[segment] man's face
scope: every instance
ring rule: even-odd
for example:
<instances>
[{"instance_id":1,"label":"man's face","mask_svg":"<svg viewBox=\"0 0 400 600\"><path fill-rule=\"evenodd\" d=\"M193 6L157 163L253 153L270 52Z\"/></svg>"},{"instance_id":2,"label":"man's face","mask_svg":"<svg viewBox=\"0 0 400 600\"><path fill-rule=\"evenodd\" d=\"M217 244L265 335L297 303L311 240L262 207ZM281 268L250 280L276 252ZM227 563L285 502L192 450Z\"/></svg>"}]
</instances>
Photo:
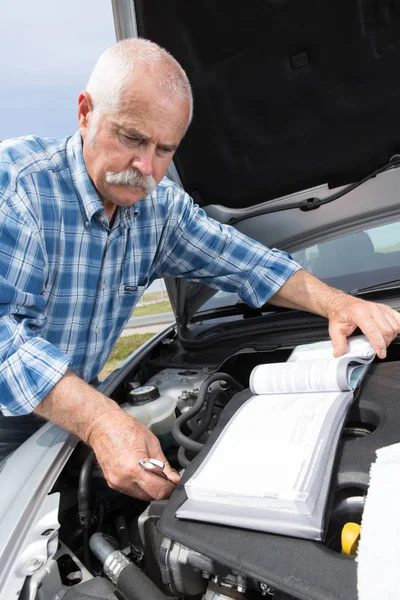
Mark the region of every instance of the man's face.
<instances>
[{"instance_id":1,"label":"man's face","mask_svg":"<svg viewBox=\"0 0 400 600\"><path fill-rule=\"evenodd\" d=\"M144 82L124 93L117 112L101 116L93 141L90 128L93 118L91 99L86 92L79 97L79 120L80 130L83 140L83 154L87 170L103 202L105 210L110 219L117 206L130 206L148 195L163 178L186 128L189 114L189 106L187 101L167 98L152 83Z\"/></svg>"}]
</instances>

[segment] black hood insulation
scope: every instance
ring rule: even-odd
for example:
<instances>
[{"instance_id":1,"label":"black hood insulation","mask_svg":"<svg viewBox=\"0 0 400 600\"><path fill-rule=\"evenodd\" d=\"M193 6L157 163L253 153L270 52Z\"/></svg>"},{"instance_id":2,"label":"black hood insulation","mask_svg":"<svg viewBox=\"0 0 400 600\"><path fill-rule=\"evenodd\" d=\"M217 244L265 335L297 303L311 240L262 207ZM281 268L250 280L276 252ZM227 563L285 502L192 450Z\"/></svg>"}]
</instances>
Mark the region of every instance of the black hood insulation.
<instances>
[{"instance_id":1,"label":"black hood insulation","mask_svg":"<svg viewBox=\"0 0 400 600\"><path fill-rule=\"evenodd\" d=\"M195 103L194 120L176 155L175 163L185 188L200 205L219 204L234 208L243 208L326 182L332 187L355 181L384 164L400 149L400 3L387 0L254 0L245 4L228 0L135 0L139 35L153 40L169 50L185 68L193 87Z\"/></svg>"}]
</instances>

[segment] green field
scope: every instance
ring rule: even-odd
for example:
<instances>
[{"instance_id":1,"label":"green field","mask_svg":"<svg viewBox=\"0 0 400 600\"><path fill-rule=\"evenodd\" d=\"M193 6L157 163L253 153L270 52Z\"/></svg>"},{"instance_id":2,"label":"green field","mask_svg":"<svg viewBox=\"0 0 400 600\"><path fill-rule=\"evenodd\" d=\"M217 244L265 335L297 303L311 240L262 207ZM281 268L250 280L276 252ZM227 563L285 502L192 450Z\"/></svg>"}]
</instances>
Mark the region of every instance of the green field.
<instances>
[{"instance_id":1,"label":"green field","mask_svg":"<svg viewBox=\"0 0 400 600\"><path fill-rule=\"evenodd\" d=\"M113 370L135 350L147 340L152 337L155 333L142 333L119 338L105 366L99 376L100 380L104 380ZM147 294L145 298L145 305L137 305L131 317L138 317L168 312L172 310L169 300L156 301L161 297L159 293L157 294Z\"/></svg>"},{"instance_id":2,"label":"green field","mask_svg":"<svg viewBox=\"0 0 400 600\"><path fill-rule=\"evenodd\" d=\"M164 301L151 304L146 304L142 307L140 304L136 306L134 311L131 317L139 317L143 316L156 314L161 313L168 312L172 310L170 302L168 300Z\"/></svg>"},{"instance_id":3,"label":"green field","mask_svg":"<svg viewBox=\"0 0 400 600\"><path fill-rule=\"evenodd\" d=\"M120 337L113 349L107 362L103 369L99 375L99 379L103 380L126 358L135 350L154 335L153 333L145 333L141 334L136 334L124 337Z\"/></svg>"}]
</instances>

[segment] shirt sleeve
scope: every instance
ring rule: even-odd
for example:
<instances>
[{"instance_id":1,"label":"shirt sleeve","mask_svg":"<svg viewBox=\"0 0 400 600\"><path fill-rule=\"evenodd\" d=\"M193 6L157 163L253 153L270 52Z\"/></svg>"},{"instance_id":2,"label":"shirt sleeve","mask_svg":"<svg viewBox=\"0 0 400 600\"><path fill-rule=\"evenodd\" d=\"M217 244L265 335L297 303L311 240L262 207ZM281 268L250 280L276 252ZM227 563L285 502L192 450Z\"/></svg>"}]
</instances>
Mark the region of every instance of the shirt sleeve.
<instances>
[{"instance_id":1,"label":"shirt sleeve","mask_svg":"<svg viewBox=\"0 0 400 600\"><path fill-rule=\"evenodd\" d=\"M253 307L259 307L266 303L301 266L293 260L288 253L267 247L239 232L231 226L223 225L207 216L205 212L197 206L187 194L175 199L174 211L177 216L169 232L165 259L163 263L163 276L179 276L198 282L204 283L227 292L236 292L244 302Z\"/></svg>"},{"instance_id":2,"label":"shirt sleeve","mask_svg":"<svg viewBox=\"0 0 400 600\"><path fill-rule=\"evenodd\" d=\"M46 304L42 294L44 288L46 269L45 253L37 229L34 224L23 219L15 205L24 199L15 197L12 202L0 196L0 385L0 408L3 415L23 415L31 412L50 391L66 372L70 361L69 357L42 337L46 326Z\"/></svg>"}]
</instances>

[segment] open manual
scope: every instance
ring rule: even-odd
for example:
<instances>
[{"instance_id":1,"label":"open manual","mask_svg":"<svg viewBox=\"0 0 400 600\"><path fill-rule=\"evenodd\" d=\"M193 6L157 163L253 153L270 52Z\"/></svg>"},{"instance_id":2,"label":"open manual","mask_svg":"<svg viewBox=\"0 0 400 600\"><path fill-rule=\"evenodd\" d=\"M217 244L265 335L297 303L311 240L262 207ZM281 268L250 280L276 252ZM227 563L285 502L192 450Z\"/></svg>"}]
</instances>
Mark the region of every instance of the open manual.
<instances>
[{"instance_id":1,"label":"open manual","mask_svg":"<svg viewBox=\"0 0 400 600\"><path fill-rule=\"evenodd\" d=\"M235 414L226 426L195 473L185 484L187 499L175 513L178 518L199 520L318 540L323 538L324 515L338 443L348 409L353 399L353 392L360 383L376 353L363 335L349 339L347 354L334 359L331 341L296 347L286 363L262 364L254 368L250 377L250 390L254 394Z\"/></svg>"}]
</instances>

